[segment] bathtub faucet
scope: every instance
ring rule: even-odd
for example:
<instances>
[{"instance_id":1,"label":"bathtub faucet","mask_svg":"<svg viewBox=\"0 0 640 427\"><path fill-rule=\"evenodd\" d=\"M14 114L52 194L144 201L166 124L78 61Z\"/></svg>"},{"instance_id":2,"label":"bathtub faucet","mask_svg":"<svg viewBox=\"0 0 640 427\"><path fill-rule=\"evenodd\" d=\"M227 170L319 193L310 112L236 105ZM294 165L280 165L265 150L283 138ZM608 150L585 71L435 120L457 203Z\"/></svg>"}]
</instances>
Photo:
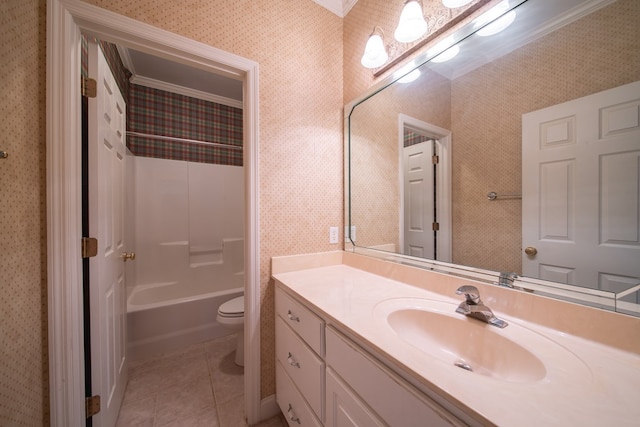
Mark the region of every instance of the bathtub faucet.
<instances>
[{"instance_id":1,"label":"bathtub faucet","mask_svg":"<svg viewBox=\"0 0 640 427\"><path fill-rule=\"evenodd\" d=\"M465 285L460 287L456 290L456 294L460 295L465 294L465 301L461 302L456 311L458 313L463 314L468 317L471 317L500 328L506 327L509 324L505 321L496 317L490 308L484 305L480 298L478 289L474 286L469 285Z\"/></svg>"}]
</instances>

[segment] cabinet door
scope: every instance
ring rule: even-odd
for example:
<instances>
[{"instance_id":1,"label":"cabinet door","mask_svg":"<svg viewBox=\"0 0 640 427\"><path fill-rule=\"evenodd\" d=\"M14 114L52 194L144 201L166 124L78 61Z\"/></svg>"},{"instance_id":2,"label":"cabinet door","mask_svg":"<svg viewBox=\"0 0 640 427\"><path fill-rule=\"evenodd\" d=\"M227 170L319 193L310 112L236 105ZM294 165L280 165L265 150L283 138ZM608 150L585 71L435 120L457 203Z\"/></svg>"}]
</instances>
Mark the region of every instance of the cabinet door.
<instances>
[{"instance_id":1,"label":"cabinet door","mask_svg":"<svg viewBox=\"0 0 640 427\"><path fill-rule=\"evenodd\" d=\"M328 368L326 374L326 400L327 410L325 427L353 427L386 426L348 387L337 375L334 371Z\"/></svg>"},{"instance_id":2,"label":"cabinet door","mask_svg":"<svg viewBox=\"0 0 640 427\"><path fill-rule=\"evenodd\" d=\"M387 424L393 427L441 427L462 426L462 423L431 399L407 383L396 374L374 359L357 345L329 326L326 330L326 364L334 370L358 395L366 404L375 409L376 413Z\"/></svg>"}]
</instances>

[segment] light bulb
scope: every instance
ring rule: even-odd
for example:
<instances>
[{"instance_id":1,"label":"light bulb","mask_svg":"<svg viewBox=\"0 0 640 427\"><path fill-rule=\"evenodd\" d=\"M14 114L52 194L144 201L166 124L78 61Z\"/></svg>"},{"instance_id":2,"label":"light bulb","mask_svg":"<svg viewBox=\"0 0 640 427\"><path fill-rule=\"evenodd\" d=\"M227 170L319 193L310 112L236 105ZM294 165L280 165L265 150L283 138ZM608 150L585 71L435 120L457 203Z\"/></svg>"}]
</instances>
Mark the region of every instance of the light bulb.
<instances>
[{"instance_id":1,"label":"light bulb","mask_svg":"<svg viewBox=\"0 0 640 427\"><path fill-rule=\"evenodd\" d=\"M431 61L435 63L440 63L445 62L451 59L456 56L459 52L460 51L460 47L458 45L454 45L440 54L433 58Z\"/></svg>"},{"instance_id":2,"label":"light bulb","mask_svg":"<svg viewBox=\"0 0 640 427\"><path fill-rule=\"evenodd\" d=\"M422 37L427 31L428 27L423 15L421 5L415 0L411 0L406 3L401 13L399 23L394 33L394 36L397 41L404 43L410 43Z\"/></svg>"},{"instance_id":3,"label":"light bulb","mask_svg":"<svg viewBox=\"0 0 640 427\"><path fill-rule=\"evenodd\" d=\"M372 34L368 40L360 63L366 68L377 68L384 64L387 60L388 56L381 36L377 34Z\"/></svg>"},{"instance_id":4,"label":"light bulb","mask_svg":"<svg viewBox=\"0 0 640 427\"><path fill-rule=\"evenodd\" d=\"M508 27L514 21L516 16L516 12L512 10L506 14L477 31L477 34L484 37L493 35L498 33L502 31Z\"/></svg>"},{"instance_id":5,"label":"light bulb","mask_svg":"<svg viewBox=\"0 0 640 427\"><path fill-rule=\"evenodd\" d=\"M413 71L409 73L397 80L398 83L409 83L414 81L420 77L421 73L422 72L418 69L414 69Z\"/></svg>"}]
</instances>

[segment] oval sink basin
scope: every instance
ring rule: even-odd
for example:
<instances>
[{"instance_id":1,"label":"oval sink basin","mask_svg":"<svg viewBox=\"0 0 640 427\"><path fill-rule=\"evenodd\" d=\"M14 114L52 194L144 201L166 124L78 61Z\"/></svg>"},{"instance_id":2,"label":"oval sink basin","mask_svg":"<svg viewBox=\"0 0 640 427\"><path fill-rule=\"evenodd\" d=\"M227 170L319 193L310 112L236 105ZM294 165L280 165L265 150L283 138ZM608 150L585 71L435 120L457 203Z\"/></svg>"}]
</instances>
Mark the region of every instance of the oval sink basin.
<instances>
[{"instance_id":1,"label":"oval sink basin","mask_svg":"<svg viewBox=\"0 0 640 427\"><path fill-rule=\"evenodd\" d=\"M435 312L416 309L405 309L391 312L388 317L389 325L401 338L423 351L451 364L478 374L513 382L531 382L543 379L546 374L545 366L535 355L518 344L500 335L497 328L474 319L458 318Z\"/></svg>"},{"instance_id":2,"label":"oval sink basin","mask_svg":"<svg viewBox=\"0 0 640 427\"><path fill-rule=\"evenodd\" d=\"M590 376L590 372L581 360L568 350L540 334L509 319L509 324L504 330L475 319L454 312L458 305L435 300L400 298L383 301L375 307L374 314L383 327L390 328L400 339L425 354L441 361L450 366L455 366L478 375L502 381L517 383L531 383L555 377L562 380L567 376L584 380ZM553 371L553 375L549 375L549 370Z\"/></svg>"}]
</instances>

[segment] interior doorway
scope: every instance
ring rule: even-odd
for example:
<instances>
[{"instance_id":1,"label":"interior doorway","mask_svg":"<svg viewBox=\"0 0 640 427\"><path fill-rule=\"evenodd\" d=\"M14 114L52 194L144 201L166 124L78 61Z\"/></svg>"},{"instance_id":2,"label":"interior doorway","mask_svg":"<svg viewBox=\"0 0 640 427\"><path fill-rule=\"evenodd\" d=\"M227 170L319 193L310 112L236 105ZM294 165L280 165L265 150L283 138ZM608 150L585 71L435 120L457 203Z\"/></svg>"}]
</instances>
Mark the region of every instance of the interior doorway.
<instances>
[{"instance_id":1,"label":"interior doorway","mask_svg":"<svg viewBox=\"0 0 640 427\"><path fill-rule=\"evenodd\" d=\"M403 114L399 114L398 127L400 218L399 236L400 252L406 255L451 262L451 132L447 130Z\"/></svg>"},{"instance_id":2,"label":"interior doorway","mask_svg":"<svg viewBox=\"0 0 640 427\"><path fill-rule=\"evenodd\" d=\"M254 62L137 21L76 0L53 0L47 3L47 227L50 380L51 388L51 424L56 426L85 424L82 307L81 204L81 113L79 48L81 34L128 46L147 53L159 55L181 63L241 80L243 84L245 187L247 198L245 218L245 343L247 358L245 368L245 409L249 424L269 415L269 401L266 405L260 400L259 319L259 289L260 285L258 219L258 64Z\"/></svg>"}]
</instances>

